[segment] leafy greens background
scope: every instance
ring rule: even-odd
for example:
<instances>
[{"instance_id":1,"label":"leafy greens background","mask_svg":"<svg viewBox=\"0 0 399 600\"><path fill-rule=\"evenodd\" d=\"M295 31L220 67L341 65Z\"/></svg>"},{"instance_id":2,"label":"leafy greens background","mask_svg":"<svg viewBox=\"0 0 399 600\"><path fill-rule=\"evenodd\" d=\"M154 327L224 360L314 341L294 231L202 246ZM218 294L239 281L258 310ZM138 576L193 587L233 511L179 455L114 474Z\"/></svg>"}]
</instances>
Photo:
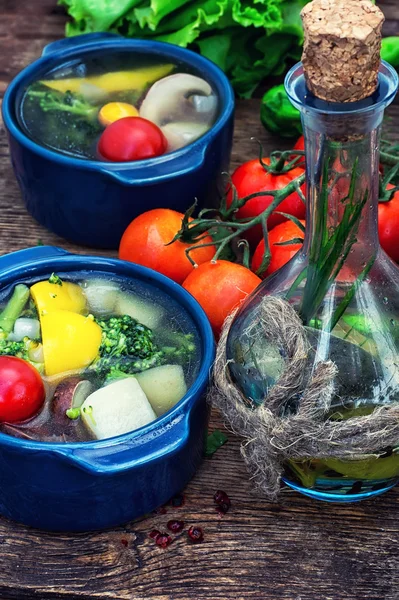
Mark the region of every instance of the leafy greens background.
<instances>
[{"instance_id":1,"label":"leafy greens background","mask_svg":"<svg viewBox=\"0 0 399 600\"><path fill-rule=\"evenodd\" d=\"M242 97L250 97L260 82L269 75L280 75L286 71L287 60L299 60L303 38L300 11L309 0L59 0L59 4L65 5L72 20L67 24L66 35L71 36L90 32L109 31L132 37L145 37L168 42L196 50L216 63L227 73L238 95Z\"/></svg>"}]
</instances>

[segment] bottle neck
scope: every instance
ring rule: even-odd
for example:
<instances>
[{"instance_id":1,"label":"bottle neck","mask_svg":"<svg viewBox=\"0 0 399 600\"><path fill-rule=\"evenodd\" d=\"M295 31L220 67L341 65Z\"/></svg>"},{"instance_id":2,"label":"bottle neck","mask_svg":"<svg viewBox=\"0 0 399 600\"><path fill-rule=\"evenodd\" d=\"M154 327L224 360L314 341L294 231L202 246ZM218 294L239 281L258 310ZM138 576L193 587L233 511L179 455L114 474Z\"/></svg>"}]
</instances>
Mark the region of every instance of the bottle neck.
<instances>
[{"instance_id":1,"label":"bottle neck","mask_svg":"<svg viewBox=\"0 0 399 600\"><path fill-rule=\"evenodd\" d=\"M374 114L354 124L353 115L349 114L330 115L327 120L324 115L304 112L302 118L306 142L307 198L307 223L304 247L310 262L321 264L322 260L328 260L328 248L334 247L340 251L330 255L331 260L335 260L335 266L329 271L339 280L356 278L376 256L379 247L378 234L379 156L379 147L381 124L383 112L378 115ZM331 240L330 247L325 241Z\"/></svg>"}]
</instances>

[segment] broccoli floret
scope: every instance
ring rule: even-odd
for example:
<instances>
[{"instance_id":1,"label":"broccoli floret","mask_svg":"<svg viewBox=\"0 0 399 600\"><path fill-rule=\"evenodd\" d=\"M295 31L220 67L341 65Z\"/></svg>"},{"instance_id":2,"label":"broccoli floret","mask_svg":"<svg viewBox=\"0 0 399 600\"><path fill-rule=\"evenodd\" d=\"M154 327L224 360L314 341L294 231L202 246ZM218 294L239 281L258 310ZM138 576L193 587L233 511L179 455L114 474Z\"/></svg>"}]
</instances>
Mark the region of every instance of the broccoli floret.
<instances>
[{"instance_id":1,"label":"broccoli floret","mask_svg":"<svg viewBox=\"0 0 399 600\"><path fill-rule=\"evenodd\" d=\"M183 364L188 361L195 352L196 348L194 340L194 335L190 333L186 334L179 332L168 332L167 339L168 345L162 345L163 354L167 357L172 358L173 361Z\"/></svg>"},{"instance_id":2,"label":"broccoli floret","mask_svg":"<svg viewBox=\"0 0 399 600\"><path fill-rule=\"evenodd\" d=\"M94 370L102 379L107 381L114 380L141 372L150 368L171 362L185 363L195 350L195 345L191 334L168 333L168 345L161 345L156 342L153 331L126 314L122 316L114 316L107 319L95 319L102 330L102 339L99 352L99 358L91 365L90 370Z\"/></svg>"},{"instance_id":3,"label":"broccoli floret","mask_svg":"<svg viewBox=\"0 0 399 600\"><path fill-rule=\"evenodd\" d=\"M3 310L0 314L0 355L15 356L27 361L37 368L39 372L43 373L44 367L42 362L33 361L30 357L34 351L39 348L39 343L26 337L21 341L13 341L8 339L8 335L12 332L16 320L25 312L25 308L30 294L29 288L22 284L18 284L14 289L12 296ZM34 354L41 354L37 352Z\"/></svg>"},{"instance_id":4,"label":"broccoli floret","mask_svg":"<svg viewBox=\"0 0 399 600\"><path fill-rule=\"evenodd\" d=\"M155 342L152 330L138 322L128 315L114 316L107 319L96 319L97 324L102 328L102 339L99 351L99 358L92 366L97 373L105 377L115 378L114 373L119 372L130 374L139 372L157 364L161 354Z\"/></svg>"},{"instance_id":5,"label":"broccoli floret","mask_svg":"<svg viewBox=\"0 0 399 600\"><path fill-rule=\"evenodd\" d=\"M134 319L128 315L125 315L96 321L102 330L102 339L100 349L100 355L109 357L114 356L118 357L123 356L134 356L143 359L150 358L156 349L156 345L153 338L153 333L151 329L139 323Z\"/></svg>"},{"instance_id":6,"label":"broccoli floret","mask_svg":"<svg viewBox=\"0 0 399 600\"><path fill-rule=\"evenodd\" d=\"M44 363L35 361L30 358L32 352L39 348L40 344L26 337L21 341L12 341L5 338L0 338L0 355L7 356L14 356L22 359L33 365L40 373L44 373Z\"/></svg>"},{"instance_id":7,"label":"broccoli floret","mask_svg":"<svg viewBox=\"0 0 399 600\"><path fill-rule=\"evenodd\" d=\"M43 112L54 111L59 111L68 113L83 117L92 117L96 116L98 112L98 108L87 102L84 98L69 91L62 93L55 90L41 91L29 90L28 95L33 98L38 98L40 106Z\"/></svg>"},{"instance_id":8,"label":"broccoli floret","mask_svg":"<svg viewBox=\"0 0 399 600\"><path fill-rule=\"evenodd\" d=\"M60 277L53 272L48 279L49 283L54 284L61 286L63 285L63 283Z\"/></svg>"}]
</instances>

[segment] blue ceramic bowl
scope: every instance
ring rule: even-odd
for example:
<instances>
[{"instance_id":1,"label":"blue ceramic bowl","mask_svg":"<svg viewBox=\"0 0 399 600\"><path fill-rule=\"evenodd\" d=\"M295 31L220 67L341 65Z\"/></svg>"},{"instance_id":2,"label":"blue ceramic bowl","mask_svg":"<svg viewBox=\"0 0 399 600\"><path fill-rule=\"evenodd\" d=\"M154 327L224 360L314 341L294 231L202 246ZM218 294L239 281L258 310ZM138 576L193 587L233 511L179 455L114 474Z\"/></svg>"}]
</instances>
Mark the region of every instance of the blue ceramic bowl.
<instances>
[{"instance_id":1,"label":"blue ceramic bowl","mask_svg":"<svg viewBox=\"0 0 399 600\"><path fill-rule=\"evenodd\" d=\"M80 443L50 443L20 439L0 433L0 514L30 526L52 531L88 531L116 526L154 510L182 490L194 474L203 456L208 414L205 393L214 356L214 340L210 325L202 309L190 294L171 280L147 268L114 259L72 255L60 249L46 246L21 251L0 257L0 280L2 286L29 279L47 277L54 271L71 273L84 270L100 274L108 273L148 284L167 294L179 304L192 321L201 341L201 363L197 378L184 397L173 409L152 423L136 431L106 440Z\"/></svg>"},{"instance_id":2,"label":"blue ceramic bowl","mask_svg":"<svg viewBox=\"0 0 399 600\"><path fill-rule=\"evenodd\" d=\"M228 170L232 144L234 105L233 91L224 73L212 62L191 51L166 43L144 40L129 40L113 34L89 34L54 42L45 48L41 58L23 70L9 85L3 101L3 121L8 132L12 163L27 209L37 221L55 233L77 244L101 248L117 248L123 232L131 220L143 212L154 208L167 207L183 212L197 199L199 208L216 204L222 189L222 173ZM128 49L134 52L143 52L176 62L184 63L207 79L219 97L220 112L215 124L206 134L186 147L157 158L128 163L114 163L74 158L41 146L28 137L19 125L18 112L23 93L29 84L42 77L52 69L88 54Z\"/></svg>"}]
</instances>

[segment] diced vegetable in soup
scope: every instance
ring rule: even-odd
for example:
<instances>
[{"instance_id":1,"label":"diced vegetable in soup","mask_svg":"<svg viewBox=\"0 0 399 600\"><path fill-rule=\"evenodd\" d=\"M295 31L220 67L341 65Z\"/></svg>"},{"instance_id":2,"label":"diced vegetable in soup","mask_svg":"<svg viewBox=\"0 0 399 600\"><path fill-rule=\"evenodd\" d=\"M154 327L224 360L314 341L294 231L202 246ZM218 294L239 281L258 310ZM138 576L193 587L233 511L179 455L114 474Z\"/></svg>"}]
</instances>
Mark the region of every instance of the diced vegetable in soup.
<instances>
[{"instance_id":1,"label":"diced vegetable in soup","mask_svg":"<svg viewBox=\"0 0 399 600\"><path fill-rule=\"evenodd\" d=\"M199 73L188 73L186 65L170 62L163 58L143 53L112 51L107 54L91 53L84 62L80 61L45 72L42 77L29 85L22 99L19 112L20 121L27 134L35 141L54 150L84 159L124 162L156 157L183 147L193 142L207 132L215 122L218 112L218 98L211 86Z\"/></svg>"},{"instance_id":2,"label":"diced vegetable in soup","mask_svg":"<svg viewBox=\"0 0 399 600\"><path fill-rule=\"evenodd\" d=\"M54 273L46 279L18 284L5 291L0 309L0 359L5 363L0 365L0 431L14 436L45 441L88 441L121 435L146 425L172 408L180 401L197 376L201 357L197 334L188 315L169 297L146 284L138 282L128 284L124 279L78 274L73 278ZM32 382L25 385L22 399L17 392L24 377ZM17 357L9 361L4 357Z\"/></svg>"}]
</instances>

